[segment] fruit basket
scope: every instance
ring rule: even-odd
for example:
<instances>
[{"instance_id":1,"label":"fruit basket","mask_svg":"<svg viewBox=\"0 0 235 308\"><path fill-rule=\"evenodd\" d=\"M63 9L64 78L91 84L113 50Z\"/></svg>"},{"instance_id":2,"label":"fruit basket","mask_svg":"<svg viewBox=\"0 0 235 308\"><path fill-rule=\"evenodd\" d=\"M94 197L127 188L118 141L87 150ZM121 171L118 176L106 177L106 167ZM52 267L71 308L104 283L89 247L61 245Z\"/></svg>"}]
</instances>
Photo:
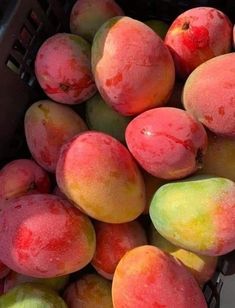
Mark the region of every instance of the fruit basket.
<instances>
[{"instance_id":1,"label":"fruit basket","mask_svg":"<svg viewBox=\"0 0 235 308\"><path fill-rule=\"evenodd\" d=\"M0 5L0 74L1 78L0 89L0 168L7 162L16 158L29 157L24 135L23 118L26 110L34 101L44 98L45 94L41 90L34 75L34 64L35 56L40 46L45 39L57 32L64 32L68 31L69 13L75 1L63 0L1 0ZM190 8L200 6L209 6L217 8L221 10L229 16L233 22L235 19L235 2L231 0L224 1L220 0L199 0L189 1L179 0L175 1L167 0L141 0L137 1L125 0L116 1L123 9L128 16L141 20L152 19L156 18L170 23L177 16L182 12ZM230 275L235 273L235 253L232 252L221 259L214 277L204 286L204 295L210 308L220 307L220 294L223 287L223 283L224 275Z\"/></svg>"}]
</instances>

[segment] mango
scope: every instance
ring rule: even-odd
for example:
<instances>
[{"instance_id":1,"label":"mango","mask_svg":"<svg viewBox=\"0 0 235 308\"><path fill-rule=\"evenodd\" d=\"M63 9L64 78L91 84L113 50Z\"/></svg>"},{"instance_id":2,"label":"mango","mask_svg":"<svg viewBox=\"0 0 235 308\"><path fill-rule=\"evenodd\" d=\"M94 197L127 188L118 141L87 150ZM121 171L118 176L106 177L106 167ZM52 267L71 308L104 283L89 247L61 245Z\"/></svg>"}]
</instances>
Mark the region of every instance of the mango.
<instances>
[{"instance_id":1,"label":"mango","mask_svg":"<svg viewBox=\"0 0 235 308\"><path fill-rule=\"evenodd\" d=\"M188 10L179 15L172 23L165 37L165 43L168 47L173 57L178 77L184 79L197 67L201 64L214 57L230 52L232 47L232 24L228 17L220 10L210 7L197 7Z\"/></svg>"},{"instance_id":2,"label":"mango","mask_svg":"<svg viewBox=\"0 0 235 308\"><path fill-rule=\"evenodd\" d=\"M210 174L215 176L222 177L235 181L235 140L232 138L216 135L212 133L208 133L208 147L203 160L203 164L202 168L197 171L197 174Z\"/></svg>"},{"instance_id":3,"label":"mango","mask_svg":"<svg viewBox=\"0 0 235 308\"><path fill-rule=\"evenodd\" d=\"M112 136L122 142L125 142L125 131L128 124L131 120L131 117L126 117L120 114L112 108L107 104L105 102L100 95L101 94L97 94L86 102L86 121L90 129L98 131L103 132Z\"/></svg>"},{"instance_id":4,"label":"mango","mask_svg":"<svg viewBox=\"0 0 235 308\"><path fill-rule=\"evenodd\" d=\"M40 85L43 90L48 97L57 102L70 105L82 103L83 102L94 95L96 91L96 88L93 76L91 70L91 64L90 59L91 47L89 43L81 37L77 35L66 33L58 33L48 38L43 44L42 44L37 53L35 63L35 74Z\"/></svg>"},{"instance_id":5,"label":"mango","mask_svg":"<svg viewBox=\"0 0 235 308\"><path fill-rule=\"evenodd\" d=\"M51 278L37 278L23 275L13 271L12 271L5 277L4 282L4 293L8 292L11 289L19 285L24 283L33 282L38 283L45 286L45 287L50 288L56 291L59 291L63 289L68 282L69 280L69 275L62 276Z\"/></svg>"},{"instance_id":6,"label":"mango","mask_svg":"<svg viewBox=\"0 0 235 308\"><path fill-rule=\"evenodd\" d=\"M235 137L235 81L234 83L235 75L235 52L233 52L228 54L219 56L209 60L197 67L190 75L186 81L183 92L183 104L186 110L192 114L197 119L211 131L216 134L225 135L229 137Z\"/></svg>"},{"instance_id":7,"label":"mango","mask_svg":"<svg viewBox=\"0 0 235 308\"><path fill-rule=\"evenodd\" d=\"M33 160L27 159L16 159L3 166L3 167L0 171L0 210L7 206L7 201L13 198L21 196L27 194L36 193L34 192L43 193L49 193L51 184L48 174L37 164Z\"/></svg>"},{"instance_id":8,"label":"mango","mask_svg":"<svg viewBox=\"0 0 235 308\"><path fill-rule=\"evenodd\" d=\"M41 308L66 308L68 307L62 298L54 291L43 286L39 284L30 283L26 283L16 287L12 289L8 292L0 297L0 308L30 308L34 307Z\"/></svg>"},{"instance_id":9,"label":"mango","mask_svg":"<svg viewBox=\"0 0 235 308\"><path fill-rule=\"evenodd\" d=\"M37 194L33 195L28 195L16 198L10 201L7 207L2 210L0 217L0 260L11 269L24 275L39 278L53 278L59 276L63 276L79 270L87 265L91 260L94 254L96 241L94 228L89 218L65 200L53 195L45 194Z\"/></svg>"},{"instance_id":10,"label":"mango","mask_svg":"<svg viewBox=\"0 0 235 308\"><path fill-rule=\"evenodd\" d=\"M163 39L164 39L169 27L166 23L160 20L150 19L152 20L148 20L144 22L144 23L152 29L157 34Z\"/></svg>"},{"instance_id":11,"label":"mango","mask_svg":"<svg viewBox=\"0 0 235 308\"><path fill-rule=\"evenodd\" d=\"M206 176L197 176L163 185L155 194L150 206L150 217L155 227L159 233L173 244L182 248L202 255L215 256L223 255L235 249L235 183L229 179L204 175Z\"/></svg>"},{"instance_id":12,"label":"mango","mask_svg":"<svg viewBox=\"0 0 235 308\"><path fill-rule=\"evenodd\" d=\"M184 267L184 265L168 254L153 246L145 245L133 249L126 253L119 263L115 271L112 286L112 295L114 308L128 308L165 307L170 308L174 307L187 308L206 308L207 306L204 296L192 274Z\"/></svg>"},{"instance_id":13,"label":"mango","mask_svg":"<svg viewBox=\"0 0 235 308\"><path fill-rule=\"evenodd\" d=\"M218 258L216 257L206 256L200 255L178 247L174 245L159 234L151 223L149 231L149 243L168 253L176 258L181 261L192 274L197 281L201 287L209 280L210 280L215 272L217 264Z\"/></svg>"},{"instance_id":14,"label":"mango","mask_svg":"<svg viewBox=\"0 0 235 308\"><path fill-rule=\"evenodd\" d=\"M131 221L138 217L143 212L145 205L145 189L143 179L140 171L136 163L131 155L124 145L114 138L104 133L92 131L88 131L74 137L62 147L56 169L56 174L57 184L63 193L89 216L98 220L109 223L123 223Z\"/></svg>"},{"instance_id":15,"label":"mango","mask_svg":"<svg viewBox=\"0 0 235 308\"><path fill-rule=\"evenodd\" d=\"M63 296L69 308L113 308L112 302L111 289L111 282L97 274L85 274L76 281L68 286L65 291L64 296Z\"/></svg>"},{"instance_id":16,"label":"mango","mask_svg":"<svg viewBox=\"0 0 235 308\"><path fill-rule=\"evenodd\" d=\"M111 18L115 16L123 16L124 14L123 10L120 7L114 0L79 0L75 2L70 15L70 27L71 33L79 35L87 40L87 41L92 42L96 32L102 25L104 23Z\"/></svg>"},{"instance_id":17,"label":"mango","mask_svg":"<svg viewBox=\"0 0 235 308\"><path fill-rule=\"evenodd\" d=\"M87 126L79 115L69 107L47 100L41 100L31 105L26 112L24 121L26 140L30 151L36 162L46 170L52 172L56 171L55 170L60 150L63 144L71 138L83 131L87 130Z\"/></svg>"},{"instance_id":18,"label":"mango","mask_svg":"<svg viewBox=\"0 0 235 308\"><path fill-rule=\"evenodd\" d=\"M113 17L101 26L94 38L92 46L92 70L98 90L105 101L118 112L125 116L136 115L148 109L165 104L173 88L175 79L175 70L172 58L169 51L159 36L153 30L143 23L134 19L127 17Z\"/></svg>"},{"instance_id":19,"label":"mango","mask_svg":"<svg viewBox=\"0 0 235 308\"><path fill-rule=\"evenodd\" d=\"M128 148L142 168L152 175L156 177L168 180L186 177L200 168L203 162L203 156L206 151L207 145L207 135L204 127L187 112L178 108L166 107L159 107L144 112L137 116L128 124L125 135Z\"/></svg>"},{"instance_id":20,"label":"mango","mask_svg":"<svg viewBox=\"0 0 235 308\"><path fill-rule=\"evenodd\" d=\"M141 246L147 244L147 240L146 236L145 231L141 225L138 221L127 222L129 223L115 224L111 224L100 222L95 222L96 240L96 250L93 257L91 263L98 273L104 277L108 279L112 279L117 265L120 260L126 252L136 247Z\"/></svg>"}]
</instances>

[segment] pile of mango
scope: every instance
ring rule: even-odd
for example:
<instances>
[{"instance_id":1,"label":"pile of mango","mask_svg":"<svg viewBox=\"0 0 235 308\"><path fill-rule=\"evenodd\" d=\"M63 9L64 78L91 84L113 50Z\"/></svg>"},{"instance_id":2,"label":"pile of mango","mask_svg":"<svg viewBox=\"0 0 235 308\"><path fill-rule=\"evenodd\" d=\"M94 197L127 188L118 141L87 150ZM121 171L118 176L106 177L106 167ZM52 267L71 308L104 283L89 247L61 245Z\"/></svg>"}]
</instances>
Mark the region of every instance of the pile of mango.
<instances>
[{"instance_id":1,"label":"pile of mango","mask_svg":"<svg viewBox=\"0 0 235 308\"><path fill-rule=\"evenodd\" d=\"M235 55L234 49L235 35L233 24L223 12L211 7L197 7L184 12L169 25L159 20L139 21L127 16L114 0L78 0L73 6L70 17L70 33L58 33L47 39L38 50L35 62L35 75L47 99L33 102L26 112L24 122L25 136L32 159L22 157L8 163L0 171L0 307L105 308L201 308L208 307L201 288L215 273L219 257L235 250ZM86 116L81 116L75 106L83 104Z\"/></svg>"}]
</instances>

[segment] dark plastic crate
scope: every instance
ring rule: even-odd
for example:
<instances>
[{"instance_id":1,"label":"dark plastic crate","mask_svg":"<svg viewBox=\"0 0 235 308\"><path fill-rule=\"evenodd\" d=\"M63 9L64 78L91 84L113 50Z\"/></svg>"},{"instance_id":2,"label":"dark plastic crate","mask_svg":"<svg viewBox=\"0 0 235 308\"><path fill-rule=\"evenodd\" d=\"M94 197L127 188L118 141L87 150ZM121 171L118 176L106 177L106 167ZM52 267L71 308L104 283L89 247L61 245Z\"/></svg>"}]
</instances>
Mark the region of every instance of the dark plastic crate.
<instances>
[{"instance_id":1,"label":"dark plastic crate","mask_svg":"<svg viewBox=\"0 0 235 308\"><path fill-rule=\"evenodd\" d=\"M38 84L35 78L34 71L34 61L36 53L39 47L46 38L57 32L64 32L69 31L68 25L69 13L75 0L0 0L0 167L7 162L13 159L26 157L30 155L28 152L24 137L23 122L24 113L30 104L37 100L45 97ZM116 0L120 5L128 16L141 20L145 20L154 18L163 20L169 23L178 15L187 9L199 6L209 6L217 8L221 10L228 15L234 23L235 17L235 0L194 0L190 1L182 0ZM215 308L220 307L220 293L223 286L224 275L231 275L235 273L235 250L229 254L221 258L214 276L204 287L203 291L209 308Z\"/></svg>"}]
</instances>

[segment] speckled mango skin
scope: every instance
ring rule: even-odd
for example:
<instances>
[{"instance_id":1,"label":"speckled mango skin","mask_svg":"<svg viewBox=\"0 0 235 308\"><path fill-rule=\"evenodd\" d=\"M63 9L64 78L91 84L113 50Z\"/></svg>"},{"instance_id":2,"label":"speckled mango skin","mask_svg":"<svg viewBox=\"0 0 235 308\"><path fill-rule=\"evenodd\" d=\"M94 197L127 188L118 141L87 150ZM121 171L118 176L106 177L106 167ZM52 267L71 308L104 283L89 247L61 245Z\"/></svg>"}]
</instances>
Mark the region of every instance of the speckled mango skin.
<instances>
[{"instance_id":1,"label":"speckled mango skin","mask_svg":"<svg viewBox=\"0 0 235 308\"><path fill-rule=\"evenodd\" d=\"M117 265L120 260L124 255L128 251L136 247L148 244L146 236L145 231L141 225L138 221L133 221L128 223L118 224L111 224L100 222L95 222L96 240L96 250L91 263L100 275L108 279L112 279Z\"/></svg>"},{"instance_id":2,"label":"speckled mango skin","mask_svg":"<svg viewBox=\"0 0 235 308\"><path fill-rule=\"evenodd\" d=\"M81 37L73 34L63 33L57 33L46 40L39 49L35 61L35 73L38 81L41 87L47 96L53 100L60 103L72 105L81 103L95 94L96 88L94 80L91 72L90 51L90 44Z\"/></svg>"},{"instance_id":3,"label":"speckled mango skin","mask_svg":"<svg viewBox=\"0 0 235 308\"><path fill-rule=\"evenodd\" d=\"M151 223L148 236L150 244L157 247L162 250L170 254L175 257L182 262L193 275L201 287L203 287L204 283L208 281L212 277L215 272L218 258L216 257L206 256L200 255L178 247L174 245L159 234Z\"/></svg>"},{"instance_id":4,"label":"speckled mango skin","mask_svg":"<svg viewBox=\"0 0 235 308\"><path fill-rule=\"evenodd\" d=\"M159 178L171 180L185 177L196 171L201 165L201 161L206 150L207 146L207 135L204 127L187 112L176 108L168 107L159 107L143 112L132 120L128 125L125 133L126 141L128 148L143 169L152 175Z\"/></svg>"},{"instance_id":5,"label":"speckled mango skin","mask_svg":"<svg viewBox=\"0 0 235 308\"><path fill-rule=\"evenodd\" d=\"M107 280L99 275L95 274L87 274L82 276L79 280L69 285L65 291L64 296L65 302L67 303L69 308L113 308L112 302L111 289L111 282Z\"/></svg>"},{"instance_id":6,"label":"speckled mango skin","mask_svg":"<svg viewBox=\"0 0 235 308\"><path fill-rule=\"evenodd\" d=\"M26 283L16 287L12 289L8 292L0 297L0 307L3 308L13 307L16 308L18 307L29 308L35 307L40 308L68 308L66 304L62 298L53 290L49 289L42 285L34 283Z\"/></svg>"},{"instance_id":7,"label":"speckled mango skin","mask_svg":"<svg viewBox=\"0 0 235 308\"><path fill-rule=\"evenodd\" d=\"M39 193L49 193L51 184L48 174L34 161L29 159L17 159L5 165L0 171L0 210L7 206L7 201L13 198L18 197L22 195L34 193L36 191Z\"/></svg>"},{"instance_id":8,"label":"speckled mango skin","mask_svg":"<svg viewBox=\"0 0 235 308\"><path fill-rule=\"evenodd\" d=\"M235 89L235 85L234 81L235 77L235 52L233 52L228 54L219 56L209 60L198 67L192 72L186 81L182 95L184 107L188 111L197 119L207 127L208 129L217 134L225 135L229 137L235 137L235 99L234 95Z\"/></svg>"},{"instance_id":9,"label":"speckled mango skin","mask_svg":"<svg viewBox=\"0 0 235 308\"><path fill-rule=\"evenodd\" d=\"M198 7L186 11L177 17L170 27L165 38L165 43L169 48L173 57L177 74L180 78L184 79L198 66L204 62L214 57L230 52L232 47L232 23L224 13L214 8L208 7Z\"/></svg>"},{"instance_id":10,"label":"speckled mango skin","mask_svg":"<svg viewBox=\"0 0 235 308\"><path fill-rule=\"evenodd\" d=\"M164 185L155 194L150 206L150 217L155 227L160 234L175 245L194 252L200 254L211 256L216 256L223 255L235 249L235 206L234 202L235 196L235 183L228 179L210 176L197 176L180 181Z\"/></svg>"},{"instance_id":11,"label":"speckled mango skin","mask_svg":"<svg viewBox=\"0 0 235 308\"><path fill-rule=\"evenodd\" d=\"M92 131L88 131L76 136L63 146L61 151L56 170L56 175L57 183L62 192L89 216L98 220L109 223L123 223L134 220L143 212L145 205L145 189L143 180L139 169L133 158L124 145L114 138L104 133Z\"/></svg>"},{"instance_id":12,"label":"speckled mango skin","mask_svg":"<svg viewBox=\"0 0 235 308\"><path fill-rule=\"evenodd\" d=\"M60 199L59 197L47 194L34 194L13 199L9 205L1 212L0 221L0 259L10 268L15 271L24 275L39 278L50 278L65 275L77 271L87 265L92 259L95 249L95 232L92 224L88 217L83 214L65 200Z\"/></svg>"},{"instance_id":13,"label":"speckled mango skin","mask_svg":"<svg viewBox=\"0 0 235 308\"><path fill-rule=\"evenodd\" d=\"M153 246L145 245L133 249L125 254L119 263L114 274L112 289L112 295L114 308L147 308L160 308L164 307L169 308L175 307L186 308L206 308L207 306L203 294L194 278L189 271L185 268L183 264L168 254Z\"/></svg>"},{"instance_id":14,"label":"speckled mango skin","mask_svg":"<svg viewBox=\"0 0 235 308\"><path fill-rule=\"evenodd\" d=\"M79 0L75 2L75 3L72 9L70 17L70 28L72 33L79 35L89 41L92 42L96 32L106 21L115 16L123 16L124 14L123 10L119 6L114 0L104 0L100 1L94 0Z\"/></svg>"},{"instance_id":15,"label":"speckled mango skin","mask_svg":"<svg viewBox=\"0 0 235 308\"><path fill-rule=\"evenodd\" d=\"M169 51L160 38L153 30L143 23L128 17L114 17L109 20L99 29L94 38L92 48L92 70L98 90L105 101L120 113L127 116L131 115L135 115L153 107L165 104L174 86L175 72L173 61Z\"/></svg>"},{"instance_id":16,"label":"speckled mango skin","mask_svg":"<svg viewBox=\"0 0 235 308\"><path fill-rule=\"evenodd\" d=\"M83 131L87 130L87 126L79 115L69 107L47 100L42 100L32 104L26 112L24 122L26 139L30 152L39 165L43 167L46 171L54 172L55 170L60 150L63 144L69 140L69 139Z\"/></svg>"}]
</instances>

